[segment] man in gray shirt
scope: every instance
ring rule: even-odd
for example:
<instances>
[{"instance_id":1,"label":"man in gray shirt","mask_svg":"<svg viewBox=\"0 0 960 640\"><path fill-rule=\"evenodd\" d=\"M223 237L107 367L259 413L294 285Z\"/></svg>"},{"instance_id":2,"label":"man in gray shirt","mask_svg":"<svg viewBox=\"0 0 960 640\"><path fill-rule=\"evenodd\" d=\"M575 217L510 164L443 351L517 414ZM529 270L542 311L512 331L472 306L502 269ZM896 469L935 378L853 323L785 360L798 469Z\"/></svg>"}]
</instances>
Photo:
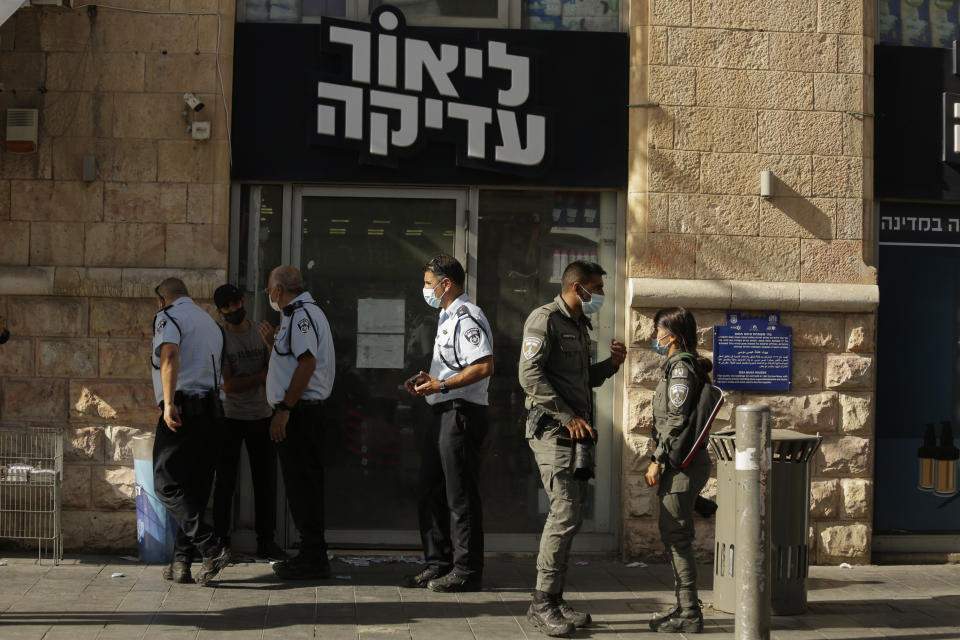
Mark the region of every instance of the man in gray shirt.
<instances>
[{"instance_id":1,"label":"man in gray shirt","mask_svg":"<svg viewBox=\"0 0 960 640\"><path fill-rule=\"evenodd\" d=\"M255 508L256 553L259 557L281 561L287 557L274 540L276 513L276 450L268 435L272 411L266 400L265 387L269 350L261 334L261 329L245 317L243 293L234 285L224 284L214 292L214 301L225 324L225 345L223 359L224 420L221 427L220 450L217 466L213 513L215 532L229 545L232 522L232 505L240 456L241 444L245 442L253 481Z\"/></svg>"}]
</instances>

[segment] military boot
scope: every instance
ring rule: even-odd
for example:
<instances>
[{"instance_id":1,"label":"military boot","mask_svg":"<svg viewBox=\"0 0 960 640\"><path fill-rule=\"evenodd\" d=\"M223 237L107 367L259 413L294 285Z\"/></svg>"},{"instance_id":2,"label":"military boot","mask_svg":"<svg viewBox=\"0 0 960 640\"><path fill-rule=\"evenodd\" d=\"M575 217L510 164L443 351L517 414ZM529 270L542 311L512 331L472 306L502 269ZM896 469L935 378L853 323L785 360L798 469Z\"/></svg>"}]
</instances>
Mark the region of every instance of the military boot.
<instances>
[{"instance_id":1,"label":"military boot","mask_svg":"<svg viewBox=\"0 0 960 640\"><path fill-rule=\"evenodd\" d=\"M650 627L652 631L663 633L701 633L703 628L703 619L701 610L699 608L693 609L682 609L678 607L671 612L655 616L650 623Z\"/></svg>"},{"instance_id":2,"label":"military boot","mask_svg":"<svg viewBox=\"0 0 960 640\"><path fill-rule=\"evenodd\" d=\"M563 617L577 628L583 627L589 625L592 621L590 614L576 611L563 599L561 591L557 598L557 606Z\"/></svg>"},{"instance_id":3,"label":"military boot","mask_svg":"<svg viewBox=\"0 0 960 640\"><path fill-rule=\"evenodd\" d=\"M558 607L559 595L549 594L538 590L534 592L533 598L527 613L527 618L530 623L544 634L551 637L560 637L570 635L575 629L574 624L565 618Z\"/></svg>"},{"instance_id":4,"label":"military boot","mask_svg":"<svg viewBox=\"0 0 960 640\"><path fill-rule=\"evenodd\" d=\"M171 564L164 566L162 570L162 576L164 580L171 581L182 584L189 583L193 583L193 579L191 573L191 564L183 561L173 561Z\"/></svg>"}]
</instances>

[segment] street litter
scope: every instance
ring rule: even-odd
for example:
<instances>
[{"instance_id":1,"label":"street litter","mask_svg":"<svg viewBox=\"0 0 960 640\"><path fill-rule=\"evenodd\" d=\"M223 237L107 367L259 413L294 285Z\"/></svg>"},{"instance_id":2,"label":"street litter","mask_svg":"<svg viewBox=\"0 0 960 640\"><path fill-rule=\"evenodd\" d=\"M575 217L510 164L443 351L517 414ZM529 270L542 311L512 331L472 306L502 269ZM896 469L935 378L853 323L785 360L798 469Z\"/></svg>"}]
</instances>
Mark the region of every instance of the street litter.
<instances>
[{"instance_id":1,"label":"street litter","mask_svg":"<svg viewBox=\"0 0 960 640\"><path fill-rule=\"evenodd\" d=\"M112 573L111 578L121 578L125 577L125 574L118 572L114 572L116 573Z\"/></svg>"},{"instance_id":2,"label":"street litter","mask_svg":"<svg viewBox=\"0 0 960 640\"><path fill-rule=\"evenodd\" d=\"M7 566L7 563L5 561L1 560L0 561L0 566Z\"/></svg>"},{"instance_id":3,"label":"street litter","mask_svg":"<svg viewBox=\"0 0 960 640\"><path fill-rule=\"evenodd\" d=\"M853 568L851 564L844 562L839 565L840 568L845 569L851 569Z\"/></svg>"},{"instance_id":4,"label":"street litter","mask_svg":"<svg viewBox=\"0 0 960 640\"><path fill-rule=\"evenodd\" d=\"M648 566L646 563L640 562L632 562L625 565L628 568L645 568Z\"/></svg>"},{"instance_id":5,"label":"street litter","mask_svg":"<svg viewBox=\"0 0 960 640\"><path fill-rule=\"evenodd\" d=\"M589 565L589 562L583 561L579 561L581 562L575 562L576 566L585 566Z\"/></svg>"},{"instance_id":6,"label":"street litter","mask_svg":"<svg viewBox=\"0 0 960 640\"><path fill-rule=\"evenodd\" d=\"M334 577L338 580L352 580L351 576L347 575L337 575Z\"/></svg>"},{"instance_id":7,"label":"street litter","mask_svg":"<svg viewBox=\"0 0 960 640\"><path fill-rule=\"evenodd\" d=\"M134 562L139 562L139 558L134 556L130 556L128 555L126 556L121 556L120 558L127 561Z\"/></svg>"},{"instance_id":8,"label":"street litter","mask_svg":"<svg viewBox=\"0 0 960 640\"><path fill-rule=\"evenodd\" d=\"M345 556L336 558L340 561L346 564L357 567L368 567L375 564L412 563L418 563L422 562L422 557L412 556L394 555L392 556Z\"/></svg>"}]
</instances>

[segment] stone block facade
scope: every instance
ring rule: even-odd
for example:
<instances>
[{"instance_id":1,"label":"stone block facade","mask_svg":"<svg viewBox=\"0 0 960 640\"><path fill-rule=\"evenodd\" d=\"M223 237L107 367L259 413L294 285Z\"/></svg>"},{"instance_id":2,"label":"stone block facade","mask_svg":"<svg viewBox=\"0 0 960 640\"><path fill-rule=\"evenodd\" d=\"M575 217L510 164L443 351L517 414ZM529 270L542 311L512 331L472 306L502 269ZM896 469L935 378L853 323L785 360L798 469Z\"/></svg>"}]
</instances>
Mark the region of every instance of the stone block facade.
<instances>
[{"instance_id":1,"label":"stone block facade","mask_svg":"<svg viewBox=\"0 0 960 640\"><path fill-rule=\"evenodd\" d=\"M633 559L662 553L656 526L656 501L640 477L649 462L652 419L650 406L661 360L649 347L656 308L683 304L696 311L703 351L712 350L712 325L725 323L723 312L729 309L782 310L782 323L795 331L792 391L778 394L730 393L720 421L729 426L736 405L757 401L771 406L775 426L824 435L823 444L813 463L810 543L814 562L869 562L872 515L876 279L872 243L872 194L873 112L873 2L862 0L807 0L772 4L759 0L633 0L630 4L631 94L627 212L627 274L638 290L660 289L655 294L634 295L625 332L632 340L623 413L623 556ZM712 556L714 521L697 519L697 550L705 558ZM760 197L761 171L773 171L774 197ZM699 284L693 287L670 285L681 280Z\"/></svg>"},{"instance_id":2,"label":"stone block facade","mask_svg":"<svg viewBox=\"0 0 960 640\"><path fill-rule=\"evenodd\" d=\"M169 274L184 278L195 300L207 300L226 277L229 209L229 158L224 106L231 100L234 0L161 1L108 3L147 11L190 12L204 15L136 13L111 9L20 8L0 29L0 110L15 107L40 109L39 150L31 155L0 152L0 308L14 337L0 352L0 427L19 429L54 426L64 430L63 525L67 550L128 549L136 545L132 436L154 431L158 415L150 382L149 354L154 285ZM193 119L212 121L212 140L193 141L186 125ZM203 111L184 113L183 93L194 92L206 105ZM82 162L88 154L97 159L94 181L83 182ZM218 48L218 20L222 21Z\"/></svg>"}]
</instances>

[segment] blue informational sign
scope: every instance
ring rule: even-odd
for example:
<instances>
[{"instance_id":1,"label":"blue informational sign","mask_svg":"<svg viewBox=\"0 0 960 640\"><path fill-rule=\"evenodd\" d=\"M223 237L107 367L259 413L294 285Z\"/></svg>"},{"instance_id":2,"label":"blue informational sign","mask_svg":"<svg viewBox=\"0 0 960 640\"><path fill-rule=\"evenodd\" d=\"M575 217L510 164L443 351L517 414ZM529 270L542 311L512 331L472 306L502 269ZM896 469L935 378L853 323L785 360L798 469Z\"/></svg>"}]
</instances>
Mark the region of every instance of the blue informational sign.
<instances>
[{"instance_id":1,"label":"blue informational sign","mask_svg":"<svg viewBox=\"0 0 960 640\"><path fill-rule=\"evenodd\" d=\"M723 390L789 391L791 387L792 369L792 328L780 326L780 312L727 312L727 326L714 326L714 383Z\"/></svg>"}]
</instances>

